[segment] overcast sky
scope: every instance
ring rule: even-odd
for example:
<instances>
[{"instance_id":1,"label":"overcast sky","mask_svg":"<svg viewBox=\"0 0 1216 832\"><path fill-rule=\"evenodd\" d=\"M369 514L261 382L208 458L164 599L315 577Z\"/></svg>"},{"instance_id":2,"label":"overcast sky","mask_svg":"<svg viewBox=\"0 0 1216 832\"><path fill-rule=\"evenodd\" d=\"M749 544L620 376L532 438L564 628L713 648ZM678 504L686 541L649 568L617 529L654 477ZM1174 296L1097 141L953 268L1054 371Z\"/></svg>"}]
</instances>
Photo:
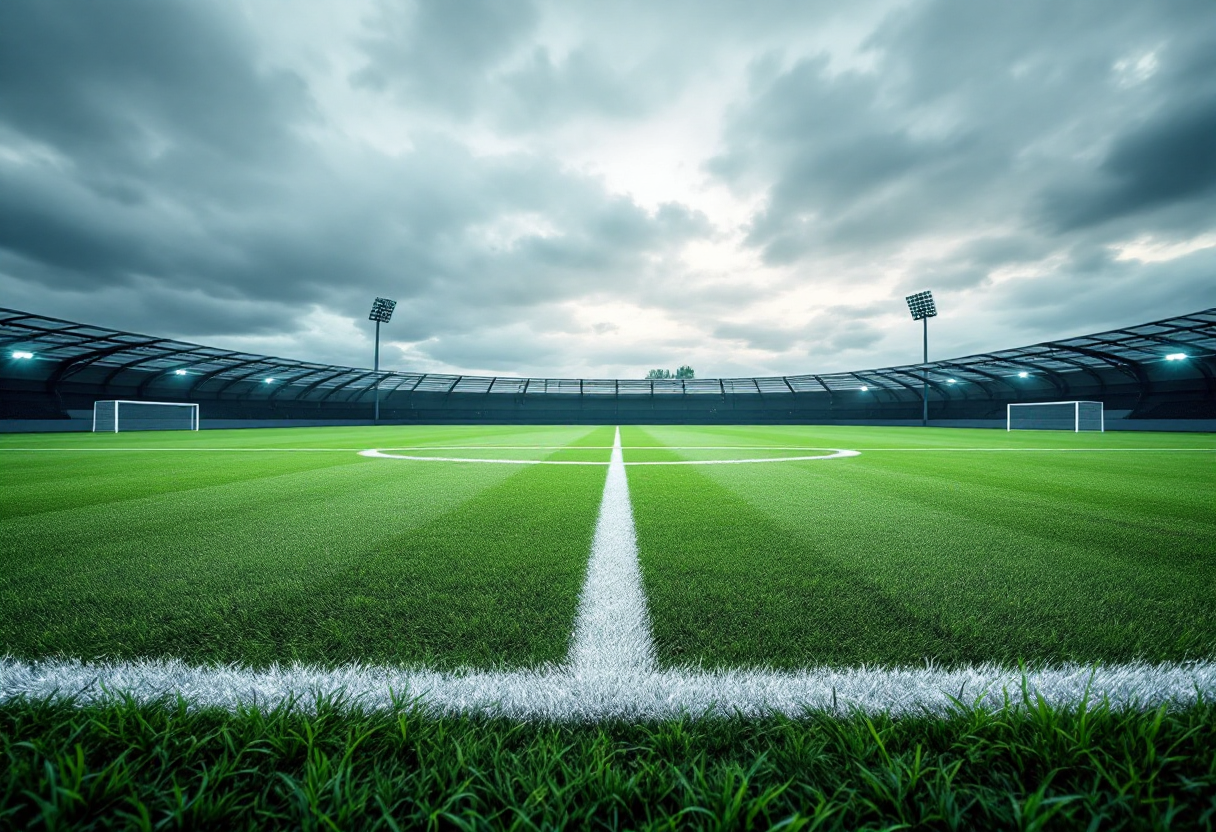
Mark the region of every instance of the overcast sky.
<instances>
[{"instance_id":1,"label":"overcast sky","mask_svg":"<svg viewBox=\"0 0 1216 832\"><path fill-rule=\"evenodd\" d=\"M702 377L858 369L919 360L920 330L908 317L903 295L930 287L942 314L931 323L931 356L942 358L1127 325L1216 305L1216 5L1210 0L827 2L428 0L413 2L281 0L4 0L0 5L0 306L237 349L333 363L371 364L370 300L378 294L399 300L381 360L392 369L535 376L640 377L649 368L691 364Z\"/></svg>"}]
</instances>

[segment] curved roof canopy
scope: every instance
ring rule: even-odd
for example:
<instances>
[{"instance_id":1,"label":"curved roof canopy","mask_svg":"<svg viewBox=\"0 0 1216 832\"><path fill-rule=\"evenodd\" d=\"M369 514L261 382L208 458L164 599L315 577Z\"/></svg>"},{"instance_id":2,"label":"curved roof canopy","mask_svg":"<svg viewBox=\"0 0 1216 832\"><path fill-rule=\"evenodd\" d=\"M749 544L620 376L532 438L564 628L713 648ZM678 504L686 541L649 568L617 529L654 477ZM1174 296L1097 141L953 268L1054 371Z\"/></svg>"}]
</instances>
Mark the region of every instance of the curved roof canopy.
<instances>
[{"instance_id":1,"label":"curved roof canopy","mask_svg":"<svg viewBox=\"0 0 1216 832\"><path fill-rule=\"evenodd\" d=\"M187 394L197 391L216 396L241 383L274 378L275 398L288 399L311 395L347 395L371 389L378 379L382 393L402 392L619 395L812 393L884 388L893 390L919 388L924 373L934 387L950 379L984 385L1007 384L1021 372L1052 377L1080 372L1099 378L1115 371L1133 381L1144 381L1148 365L1168 360L1170 354L1185 353L1209 381L1213 378L1212 357L1216 355L1216 307L1185 315L1101 333L941 361L838 373L742 378L645 380L619 379L561 379L475 376L385 371L305 362L228 350L109 329L0 308L0 350L32 352L39 361L54 362L45 378L54 386L86 370L94 380L100 370L106 383L130 372L147 379L174 374L191 376Z\"/></svg>"}]
</instances>

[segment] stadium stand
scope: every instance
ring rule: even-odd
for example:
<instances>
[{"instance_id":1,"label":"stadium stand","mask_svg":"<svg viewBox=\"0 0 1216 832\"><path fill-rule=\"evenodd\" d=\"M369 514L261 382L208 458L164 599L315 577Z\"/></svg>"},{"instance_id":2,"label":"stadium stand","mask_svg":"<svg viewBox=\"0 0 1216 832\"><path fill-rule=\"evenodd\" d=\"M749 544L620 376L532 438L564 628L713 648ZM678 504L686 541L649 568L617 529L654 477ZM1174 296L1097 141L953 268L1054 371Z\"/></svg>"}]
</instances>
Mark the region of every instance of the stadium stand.
<instances>
[{"instance_id":1,"label":"stadium stand","mask_svg":"<svg viewBox=\"0 0 1216 832\"><path fill-rule=\"evenodd\" d=\"M1113 428L1216 430L1216 308L1122 329L948 360L848 372L750 378L637 380L492 377L384 371L307 362L239 352L115 330L0 308L0 431L85 429L94 400L120 399L193 402L201 405L203 427L369 422L375 382L380 382L381 423L470 422L553 424L780 423L919 424L922 373L929 374L930 420L937 424L1003 426L1006 403L1079 399L1103 402Z\"/></svg>"}]
</instances>

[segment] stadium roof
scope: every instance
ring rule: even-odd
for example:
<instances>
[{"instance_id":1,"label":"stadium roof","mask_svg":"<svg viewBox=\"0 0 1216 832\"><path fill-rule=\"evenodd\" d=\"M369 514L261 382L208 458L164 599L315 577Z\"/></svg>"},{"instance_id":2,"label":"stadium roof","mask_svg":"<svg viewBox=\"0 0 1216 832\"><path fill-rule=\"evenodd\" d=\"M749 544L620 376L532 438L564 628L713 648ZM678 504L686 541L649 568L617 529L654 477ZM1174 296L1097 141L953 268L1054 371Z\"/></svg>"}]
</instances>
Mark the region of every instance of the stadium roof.
<instances>
[{"instance_id":1,"label":"stadium roof","mask_svg":"<svg viewBox=\"0 0 1216 832\"><path fill-rule=\"evenodd\" d=\"M1006 384L1020 373L1041 374L1050 378L1082 371L1100 382L1111 370L1144 382L1148 365L1167 360L1167 354L1186 353L1210 384L1214 376L1211 358L1216 355L1216 308L1101 333L941 361L838 373L719 379L572 379L497 377L385 371L305 362L222 349L132 333L0 308L0 350L33 352L39 361L55 362L44 376L52 387L86 370L95 380L99 371L105 384L129 372L150 380L175 373L190 376L186 397L196 393L217 396L238 385L274 378L276 397L356 395L371 388L378 377L381 391L536 395L557 394L596 395L769 394L848 391L863 388L918 389L926 370L930 385L939 388L950 380L982 385Z\"/></svg>"}]
</instances>

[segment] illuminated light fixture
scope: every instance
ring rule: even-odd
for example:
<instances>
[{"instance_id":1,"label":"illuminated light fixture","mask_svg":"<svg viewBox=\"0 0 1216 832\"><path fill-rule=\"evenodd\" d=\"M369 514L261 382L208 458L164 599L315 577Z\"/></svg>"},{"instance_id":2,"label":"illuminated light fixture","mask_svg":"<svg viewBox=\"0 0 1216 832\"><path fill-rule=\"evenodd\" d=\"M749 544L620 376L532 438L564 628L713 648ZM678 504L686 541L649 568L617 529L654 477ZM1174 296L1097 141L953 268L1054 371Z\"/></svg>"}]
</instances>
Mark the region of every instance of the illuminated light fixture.
<instances>
[{"instance_id":1,"label":"illuminated light fixture","mask_svg":"<svg viewBox=\"0 0 1216 832\"><path fill-rule=\"evenodd\" d=\"M1029 375L1029 373L1025 371L1022 371L1017 374L1019 378L1027 378Z\"/></svg>"},{"instance_id":2,"label":"illuminated light fixture","mask_svg":"<svg viewBox=\"0 0 1216 832\"><path fill-rule=\"evenodd\" d=\"M937 315L937 312L931 291L925 291L905 297L914 320L923 320Z\"/></svg>"},{"instance_id":3,"label":"illuminated light fixture","mask_svg":"<svg viewBox=\"0 0 1216 832\"><path fill-rule=\"evenodd\" d=\"M1184 360L1188 357L1186 353L1173 353L1165 356L1166 360L1171 361L1177 361Z\"/></svg>"},{"instance_id":4,"label":"illuminated light fixture","mask_svg":"<svg viewBox=\"0 0 1216 832\"><path fill-rule=\"evenodd\" d=\"M174 371L174 374L178 376L183 376L187 375L187 371L183 369L178 369Z\"/></svg>"},{"instance_id":5,"label":"illuminated light fixture","mask_svg":"<svg viewBox=\"0 0 1216 832\"><path fill-rule=\"evenodd\" d=\"M31 359L35 356L33 352L16 350L11 353L13 359Z\"/></svg>"},{"instance_id":6,"label":"illuminated light fixture","mask_svg":"<svg viewBox=\"0 0 1216 832\"><path fill-rule=\"evenodd\" d=\"M374 301L371 311L369 314L369 320L379 323L386 323L390 321L397 301L385 298L377 297Z\"/></svg>"},{"instance_id":7,"label":"illuminated light fixture","mask_svg":"<svg viewBox=\"0 0 1216 832\"><path fill-rule=\"evenodd\" d=\"M271 377L267 377L264 381L264 383L269 384L273 383L275 382L275 378Z\"/></svg>"},{"instance_id":8,"label":"illuminated light fixture","mask_svg":"<svg viewBox=\"0 0 1216 832\"><path fill-rule=\"evenodd\" d=\"M375 297L369 316L369 320L375 322L375 335L374 364L373 371L376 375L374 382L374 403L373 424L379 424L379 406L380 402L379 387L379 353L380 325L390 321L397 302L394 300L381 297Z\"/></svg>"},{"instance_id":9,"label":"illuminated light fixture","mask_svg":"<svg viewBox=\"0 0 1216 832\"><path fill-rule=\"evenodd\" d=\"M869 389L869 387L864 385L859 389L863 392L867 392Z\"/></svg>"},{"instance_id":10,"label":"illuminated light fixture","mask_svg":"<svg viewBox=\"0 0 1216 832\"><path fill-rule=\"evenodd\" d=\"M927 290L907 296L906 301L913 319L923 322L923 364L928 365L928 348L927 325L928 319L937 315L936 307L931 292ZM922 401L923 407L922 426L927 426L928 420L928 370L926 365L922 371Z\"/></svg>"},{"instance_id":11,"label":"illuminated light fixture","mask_svg":"<svg viewBox=\"0 0 1216 832\"><path fill-rule=\"evenodd\" d=\"M947 379L947 383L949 384L953 384L957 383L956 379L950 378L951 379Z\"/></svg>"}]
</instances>

